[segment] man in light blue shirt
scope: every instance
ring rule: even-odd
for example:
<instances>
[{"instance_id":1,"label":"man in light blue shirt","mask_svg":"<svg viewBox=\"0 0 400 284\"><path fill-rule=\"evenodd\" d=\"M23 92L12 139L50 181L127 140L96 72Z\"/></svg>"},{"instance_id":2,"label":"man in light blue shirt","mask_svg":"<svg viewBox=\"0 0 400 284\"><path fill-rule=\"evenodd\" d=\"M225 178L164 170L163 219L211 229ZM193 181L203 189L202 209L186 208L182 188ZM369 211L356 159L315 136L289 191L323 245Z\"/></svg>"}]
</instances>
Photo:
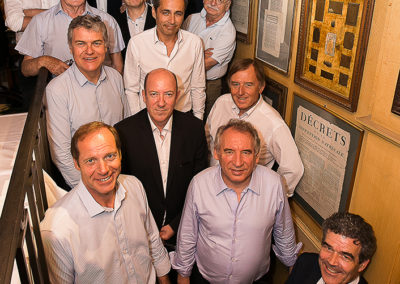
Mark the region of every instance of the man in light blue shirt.
<instances>
[{"instance_id":1,"label":"man in light blue shirt","mask_svg":"<svg viewBox=\"0 0 400 284\"><path fill-rule=\"evenodd\" d=\"M130 109L124 92L122 76L114 69L103 64L108 46L108 33L105 25L98 16L85 15L76 17L71 23L68 32L68 41L75 63L65 72L51 81L46 88L46 99L47 131L52 159L62 174L65 180L70 187L76 186L80 177L79 173L74 167L72 157L70 153L70 141L76 130L83 124L94 121L100 121L113 125L130 115Z\"/></svg>"},{"instance_id":2,"label":"man in light blue shirt","mask_svg":"<svg viewBox=\"0 0 400 284\"><path fill-rule=\"evenodd\" d=\"M78 185L50 208L41 224L41 232L49 273L50 283L117 283L154 284L158 277L158 283L163 284L169 283L168 275L170 264L167 253L160 238L154 219L148 206L146 195L141 182L133 176L121 175L121 144L116 130L112 127L100 122L91 122L80 127L75 134L71 142L71 150L75 165L81 174L81 179Z\"/></svg>"},{"instance_id":3,"label":"man in light blue shirt","mask_svg":"<svg viewBox=\"0 0 400 284\"><path fill-rule=\"evenodd\" d=\"M85 0L60 0L60 3L54 6L48 10L33 17L16 47L17 51L24 55L24 60L22 61L21 70L25 76L33 76L37 75L41 67L48 69L53 75L58 75L64 72L69 67L67 63L72 59L67 40L67 33L68 27L71 21L78 16L89 14L89 15L99 15L106 26L109 37L108 53L105 64L111 66L121 73L123 69L123 62L121 52L125 46L119 26L113 17L102 11L89 6Z\"/></svg>"},{"instance_id":4,"label":"man in light blue shirt","mask_svg":"<svg viewBox=\"0 0 400 284\"><path fill-rule=\"evenodd\" d=\"M250 123L240 120L232 120L220 127L217 133L215 142L214 157L219 160L219 165L205 170L194 177L189 187L178 233L177 250L170 253L172 267L179 272L178 283L188 283L195 260L201 275L196 275L212 283L251 283L260 279L268 272L270 263L271 239L274 235L275 244L273 248L275 253L282 263L290 267L294 265L301 244L296 245L294 230L287 198L282 189L281 178L278 174L263 166L257 165L258 156L260 148L260 141L257 132Z\"/></svg>"}]
</instances>

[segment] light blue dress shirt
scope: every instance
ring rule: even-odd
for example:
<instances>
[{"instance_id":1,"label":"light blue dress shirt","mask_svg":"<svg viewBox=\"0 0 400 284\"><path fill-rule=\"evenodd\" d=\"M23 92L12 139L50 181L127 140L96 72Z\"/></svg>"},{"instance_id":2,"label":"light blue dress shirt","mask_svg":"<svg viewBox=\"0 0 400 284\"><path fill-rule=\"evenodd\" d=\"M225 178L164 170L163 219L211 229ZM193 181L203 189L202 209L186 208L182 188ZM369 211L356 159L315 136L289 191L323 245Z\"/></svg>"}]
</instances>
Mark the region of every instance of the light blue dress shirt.
<instances>
[{"instance_id":1,"label":"light blue dress shirt","mask_svg":"<svg viewBox=\"0 0 400 284\"><path fill-rule=\"evenodd\" d=\"M142 185L139 180L132 176L119 175L114 205L114 209L106 209L96 202L81 181L78 186L68 193L48 210L44 219L41 224L41 231L51 283L122 283L153 284L156 280L156 274L159 277L167 274L171 268L167 253L159 236L159 232L147 203L146 195Z\"/></svg>"},{"instance_id":2,"label":"light blue dress shirt","mask_svg":"<svg viewBox=\"0 0 400 284\"><path fill-rule=\"evenodd\" d=\"M293 266L302 243L296 246L295 235L289 205L282 188L280 175L263 166L257 165L253 173L248 187L242 192L240 202L238 202L237 193L226 186L221 176L221 168L217 166L206 169L194 177L189 187L178 233L177 250L170 253L172 267L178 271L182 276L189 276L195 259L202 276L212 283L251 283L264 275L269 269L270 261L271 237L274 236L275 244L274 250L279 259L287 266Z\"/></svg>"}]
</instances>

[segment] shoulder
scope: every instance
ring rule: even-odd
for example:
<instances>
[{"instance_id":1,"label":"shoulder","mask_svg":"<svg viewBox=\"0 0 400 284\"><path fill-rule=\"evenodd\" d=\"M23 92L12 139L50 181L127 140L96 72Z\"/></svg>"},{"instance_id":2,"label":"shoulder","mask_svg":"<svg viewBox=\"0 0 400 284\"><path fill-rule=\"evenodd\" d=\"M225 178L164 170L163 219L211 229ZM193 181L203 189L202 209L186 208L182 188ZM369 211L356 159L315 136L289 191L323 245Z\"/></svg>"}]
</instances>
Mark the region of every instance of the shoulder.
<instances>
[{"instance_id":1,"label":"shoulder","mask_svg":"<svg viewBox=\"0 0 400 284\"><path fill-rule=\"evenodd\" d=\"M182 36L185 41L189 41L193 44L202 44L202 42L201 38L197 35L185 30L181 29L180 30L181 34L182 32Z\"/></svg>"},{"instance_id":2,"label":"shoulder","mask_svg":"<svg viewBox=\"0 0 400 284\"><path fill-rule=\"evenodd\" d=\"M230 109L231 109L233 101L232 97L230 93L228 93L221 96L216 100L214 104L213 109L219 110L223 108L227 107Z\"/></svg>"},{"instance_id":3,"label":"shoulder","mask_svg":"<svg viewBox=\"0 0 400 284\"><path fill-rule=\"evenodd\" d=\"M142 184L140 180L134 176L130 175L120 174L118 178L118 181L123 188L124 188L128 195L137 200L140 199L144 200L146 199L146 195Z\"/></svg>"},{"instance_id":4,"label":"shoulder","mask_svg":"<svg viewBox=\"0 0 400 284\"><path fill-rule=\"evenodd\" d=\"M190 128L189 127L197 129L198 128L203 128L203 122L199 119L193 116L192 114L180 112L181 111L174 110L173 117L173 121L174 119L176 121L176 125L181 126L181 125L190 130Z\"/></svg>"},{"instance_id":5,"label":"shoulder","mask_svg":"<svg viewBox=\"0 0 400 284\"><path fill-rule=\"evenodd\" d=\"M113 23L115 25L117 25L115 18L111 15L99 9L90 6L88 9L91 10L89 11L95 15L100 16L103 21L108 21L106 22Z\"/></svg>"},{"instance_id":6,"label":"shoulder","mask_svg":"<svg viewBox=\"0 0 400 284\"><path fill-rule=\"evenodd\" d=\"M192 184L193 191L196 191L196 188L199 188L199 190L204 191L208 190L208 187L200 186L196 186L200 183L203 185L204 182L210 182L214 181L216 176L218 173L220 167L218 165L210 167L209 167L196 174L193 178L191 182Z\"/></svg>"},{"instance_id":7,"label":"shoulder","mask_svg":"<svg viewBox=\"0 0 400 284\"><path fill-rule=\"evenodd\" d=\"M153 28L146 30L132 37L130 41L134 42L139 41L143 41L143 40L147 41L151 41L153 38L155 31L156 27L153 27Z\"/></svg>"},{"instance_id":8,"label":"shoulder","mask_svg":"<svg viewBox=\"0 0 400 284\"><path fill-rule=\"evenodd\" d=\"M299 263L306 263L313 264L318 262L318 257L319 257L317 253L303 252L298 258L296 262L296 264Z\"/></svg>"},{"instance_id":9,"label":"shoulder","mask_svg":"<svg viewBox=\"0 0 400 284\"><path fill-rule=\"evenodd\" d=\"M60 89L62 89L66 88L68 84L71 84L71 79L74 78L73 72L71 67L64 72L58 76L54 78L48 83L46 87L46 91L60 91ZM58 96L63 96L59 93L55 94Z\"/></svg>"},{"instance_id":10,"label":"shoulder","mask_svg":"<svg viewBox=\"0 0 400 284\"><path fill-rule=\"evenodd\" d=\"M267 167L262 165L256 165L256 167L254 171L257 175L257 177L261 179L262 182L268 182L268 184L272 184L281 185L281 177L278 173Z\"/></svg>"},{"instance_id":11,"label":"shoulder","mask_svg":"<svg viewBox=\"0 0 400 284\"><path fill-rule=\"evenodd\" d=\"M143 122L146 118L146 113L147 115L146 109L144 109L139 112L131 116L126 118L114 125L114 127L118 130L119 134L120 132L124 132L131 133L134 128L135 130L135 128L143 125Z\"/></svg>"},{"instance_id":12,"label":"shoulder","mask_svg":"<svg viewBox=\"0 0 400 284\"><path fill-rule=\"evenodd\" d=\"M104 70L107 75L108 76L109 76L118 80L122 80L122 75L115 69L109 66L103 65Z\"/></svg>"}]
</instances>

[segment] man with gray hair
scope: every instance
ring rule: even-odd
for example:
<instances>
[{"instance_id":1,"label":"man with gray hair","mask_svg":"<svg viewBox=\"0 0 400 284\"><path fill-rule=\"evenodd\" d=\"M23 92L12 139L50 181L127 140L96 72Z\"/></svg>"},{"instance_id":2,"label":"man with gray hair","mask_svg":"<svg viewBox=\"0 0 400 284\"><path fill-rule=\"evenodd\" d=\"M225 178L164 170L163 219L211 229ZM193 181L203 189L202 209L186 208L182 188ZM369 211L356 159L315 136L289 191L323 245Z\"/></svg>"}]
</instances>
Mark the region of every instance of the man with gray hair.
<instances>
[{"instance_id":1,"label":"man with gray hair","mask_svg":"<svg viewBox=\"0 0 400 284\"><path fill-rule=\"evenodd\" d=\"M321 249L319 255L315 253L303 253L298 259L286 283L287 284L295 284L299 283L310 284L365 284L368 282L360 275L367 267L372 257L376 250L376 240L372 226L365 221L361 216L355 214L344 212L334 213L334 214L325 220L322 226L323 233Z\"/></svg>"},{"instance_id":2,"label":"man with gray hair","mask_svg":"<svg viewBox=\"0 0 400 284\"><path fill-rule=\"evenodd\" d=\"M99 16L84 15L76 17L71 23L68 30L68 42L74 61L71 67L65 72L51 81L46 88L47 131L52 158L54 162L62 174L67 184L71 187L75 186L79 181L80 174L74 167L70 151L70 142L73 135L80 126L91 121L101 121L112 125L129 116L130 112L124 91L122 76L114 69L103 64L108 46L108 35L106 27Z\"/></svg>"},{"instance_id":3,"label":"man with gray hair","mask_svg":"<svg viewBox=\"0 0 400 284\"><path fill-rule=\"evenodd\" d=\"M271 239L273 235L275 242L273 248L276 255L285 265L291 267L295 263L301 244L295 245L295 235L289 205L283 190L280 175L267 168L257 164L260 150L260 139L256 130L250 123L242 120L232 119L227 124L220 127L217 132L215 141L214 156L219 161L219 165L206 169L194 177L189 187L178 233L177 250L170 253L172 267L178 271L178 283L188 283L189 279L194 283L204 283L204 280L214 283L259 283L268 279L270 261ZM192 269L195 260L199 269Z\"/></svg>"}]
</instances>

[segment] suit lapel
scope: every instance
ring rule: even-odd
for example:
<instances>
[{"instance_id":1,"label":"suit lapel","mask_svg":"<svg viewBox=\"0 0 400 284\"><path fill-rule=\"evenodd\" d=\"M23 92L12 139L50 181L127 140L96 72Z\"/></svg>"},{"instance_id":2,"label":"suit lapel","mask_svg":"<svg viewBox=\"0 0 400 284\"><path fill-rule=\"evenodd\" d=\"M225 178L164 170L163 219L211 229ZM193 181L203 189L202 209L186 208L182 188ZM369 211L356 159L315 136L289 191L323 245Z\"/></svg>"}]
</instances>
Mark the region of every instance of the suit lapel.
<instances>
[{"instance_id":1,"label":"suit lapel","mask_svg":"<svg viewBox=\"0 0 400 284\"><path fill-rule=\"evenodd\" d=\"M181 130L179 126L179 117L176 113L174 110L172 126L171 139L170 153L169 160L168 176L167 183L167 195L168 193L176 170L177 170L180 152L181 147L182 143L182 135Z\"/></svg>"}]
</instances>

